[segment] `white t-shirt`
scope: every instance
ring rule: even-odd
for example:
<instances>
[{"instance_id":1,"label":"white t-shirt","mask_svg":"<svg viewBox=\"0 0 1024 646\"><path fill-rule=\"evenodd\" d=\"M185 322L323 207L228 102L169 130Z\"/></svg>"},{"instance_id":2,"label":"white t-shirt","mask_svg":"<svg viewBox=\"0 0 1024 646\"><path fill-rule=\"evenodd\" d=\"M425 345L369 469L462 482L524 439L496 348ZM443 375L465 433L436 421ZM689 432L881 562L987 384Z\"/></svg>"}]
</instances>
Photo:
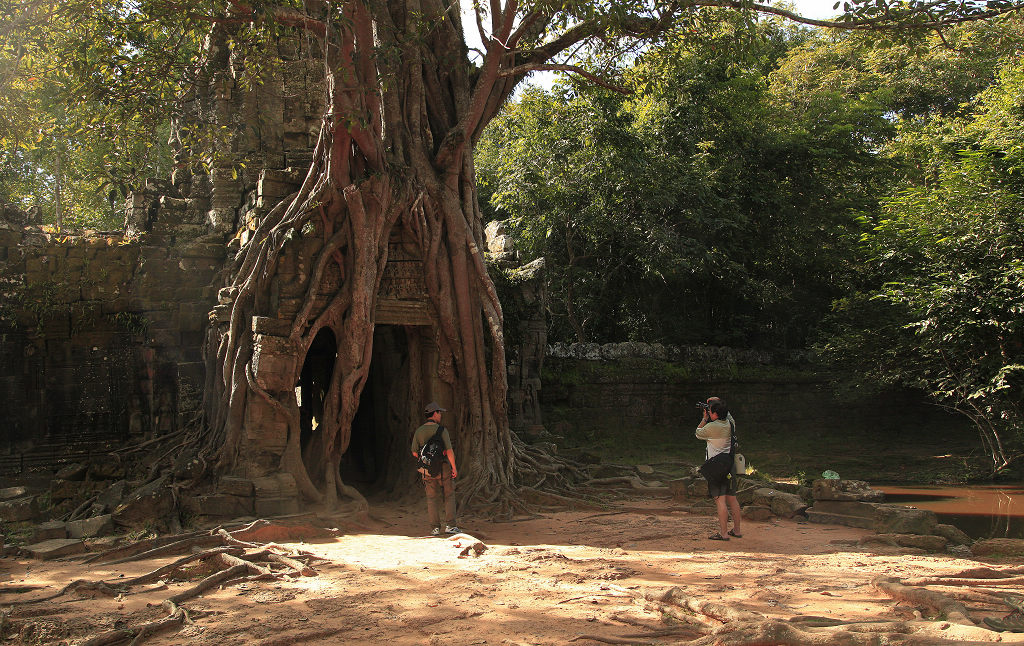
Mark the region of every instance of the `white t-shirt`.
<instances>
[{"instance_id":1,"label":"white t-shirt","mask_svg":"<svg viewBox=\"0 0 1024 646\"><path fill-rule=\"evenodd\" d=\"M732 429L730 422L735 423L730 412L725 420L714 420L707 423L702 427L696 429L696 437L707 441L706 460L716 455L724 453L729 453L731 449L731 443Z\"/></svg>"}]
</instances>

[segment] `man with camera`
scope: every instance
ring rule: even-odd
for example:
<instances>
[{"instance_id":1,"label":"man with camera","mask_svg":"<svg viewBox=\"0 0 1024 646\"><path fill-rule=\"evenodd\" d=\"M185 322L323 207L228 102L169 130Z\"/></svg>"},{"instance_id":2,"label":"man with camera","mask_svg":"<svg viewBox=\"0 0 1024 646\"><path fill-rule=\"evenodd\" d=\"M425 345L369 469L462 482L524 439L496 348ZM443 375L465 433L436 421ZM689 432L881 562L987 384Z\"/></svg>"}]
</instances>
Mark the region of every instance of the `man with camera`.
<instances>
[{"instance_id":1,"label":"man with camera","mask_svg":"<svg viewBox=\"0 0 1024 646\"><path fill-rule=\"evenodd\" d=\"M708 538L712 540L728 541L730 536L742 539L740 506L736 497L735 482L732 472L734 458L735 422L723 401L717 397L709 397L706 403L698 403L697 406L703 410L703 416L696 430L696 438L707 441L706 460L700 471L707 481L709 496L715 499L720 530ZM733 528L728 530L728 519L731 511L733 521Z\"/></svg>"}]
</instances>

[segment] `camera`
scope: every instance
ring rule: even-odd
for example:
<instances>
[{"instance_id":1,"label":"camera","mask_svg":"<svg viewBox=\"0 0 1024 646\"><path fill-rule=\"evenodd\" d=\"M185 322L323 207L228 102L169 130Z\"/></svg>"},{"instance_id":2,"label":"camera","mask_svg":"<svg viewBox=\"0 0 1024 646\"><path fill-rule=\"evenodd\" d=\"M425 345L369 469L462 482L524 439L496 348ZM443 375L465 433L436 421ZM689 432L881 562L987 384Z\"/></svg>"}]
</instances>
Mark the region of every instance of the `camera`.
<instances>
[{"instance_id":1,"label":"camera","mask_svg":"<svg viewBox=\"0 0 1024 646\"><path fill-rule=\"evenodd\" d=\"M710 406L708 403L704 402L697 402L696 407L701 409L706 413L710 415L711 409L710 411Z\"/></svg>"}]
</instances>

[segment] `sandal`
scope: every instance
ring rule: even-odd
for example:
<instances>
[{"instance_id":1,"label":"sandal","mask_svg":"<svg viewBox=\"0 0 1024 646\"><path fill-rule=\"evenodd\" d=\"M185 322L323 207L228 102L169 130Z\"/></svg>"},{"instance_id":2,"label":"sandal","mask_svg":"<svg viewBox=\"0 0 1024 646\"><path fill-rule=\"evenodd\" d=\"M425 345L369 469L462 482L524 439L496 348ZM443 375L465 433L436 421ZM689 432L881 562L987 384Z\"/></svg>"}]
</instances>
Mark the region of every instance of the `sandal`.
<instances>
[{"instance_id":1,"label":"sandal","mask_svg":"<svg viewBox=\"0 0 1024 646\"><path fill-rule=\"evenodd\" d=\"M719 533L717 532L708 537L711 540L725 541L729 541L730 539L726 537L724 537Z\"/></svg>"},{"instance_id":2,"label":"sandal","mask_svg":"<svg viewBox=\"0 0 1024 646\"><path fill-rule=\"evenodd\" d=\"M729 534L727 535L737 538L742 538L743 536L742 534L738 534L733 531L735 530L730 529L727 533Z\"/></svg>"}]
</instances>

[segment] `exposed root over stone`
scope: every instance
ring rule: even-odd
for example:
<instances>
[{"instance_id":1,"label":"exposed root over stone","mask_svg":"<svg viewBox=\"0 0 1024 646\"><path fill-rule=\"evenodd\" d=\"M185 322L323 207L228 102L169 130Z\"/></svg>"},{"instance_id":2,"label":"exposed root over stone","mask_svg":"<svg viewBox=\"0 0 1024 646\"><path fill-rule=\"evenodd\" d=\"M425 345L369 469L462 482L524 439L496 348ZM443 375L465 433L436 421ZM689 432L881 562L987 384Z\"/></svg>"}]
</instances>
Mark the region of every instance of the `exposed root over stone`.
<instances>
[{"instance_id":1,"label":"exposed root over stone","mask_svg":"<svg viewBox=\"0 0 1024 646\"><path fill-rule=\"evenodd\" d=\"M674 587L662 593L646 593L613 585L604 586L609 589L628 594L644 603L645 610L659 614L662 620L683 624L657 631L619 635L580 634L571 641L591 641L613 644L644 644L663 643L666 636L676 637L672 643L689 644L693 646L745 646L762 645L791 646L821 645L838 646L876 646L880 644L915 646L928 646L953 642L977 644L997 642L1024 643L1024 635L997 632L986 627L985 623L1002 626L1001 622L976 622L963 604L937 592L906 584L893 577L878 576L871 582L875 588L893 598L925 609L939 618L933 620L921 619L911 621L871 620L845 621L823 617L798 616L787 619L780 619L689 595L682 588ZM1019 607L1024 598L1009 594L1003 601L1013 611L1011 618L1020 615Z\"/></svg>"},{"instance_id":2,"label":"exposed root over stone","mask_svg":"<svg viewBox=\"0 0 1024 646\"><path fill-rule=\"evenodd\" d=\"M9 606L32 604L51 600L73 592L93 591L112 596L133 594L133 587L174 576L186 576L185 566L200 563L209 574L191 586L164 600L161 605L167 612L167 616L157 620L107 631L81 642L82 646L103 646L128 642L134 645L159 632L190 623L190 613L180 605L215 587L236 583L265 580L284 580L318 575L310 562L314 557L308 553L288 550L278 544L255 542L253 536L255 530L273 528L273 523L261 520L230 532L222 528L204 532L196 532L142 542L142 547L128 546L107 551L92 557L88 561L115 564L198 550L184 555L175 561L133 578L108 581L75 580L53 594L44 597L8 602Z\"/></svg>"}]
</instances>

